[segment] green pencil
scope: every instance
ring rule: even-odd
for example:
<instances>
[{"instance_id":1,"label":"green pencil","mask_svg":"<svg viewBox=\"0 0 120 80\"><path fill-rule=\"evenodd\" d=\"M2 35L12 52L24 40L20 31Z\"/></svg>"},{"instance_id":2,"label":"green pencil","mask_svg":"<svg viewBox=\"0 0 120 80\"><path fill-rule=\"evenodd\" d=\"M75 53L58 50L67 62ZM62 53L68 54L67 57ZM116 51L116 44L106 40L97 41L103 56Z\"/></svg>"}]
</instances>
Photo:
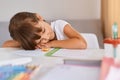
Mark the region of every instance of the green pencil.
<instances>
[{"instance_id":1,"label":"green pencil","mask_svg":"<svg viewBox=\"0 0 120 80\"><path fill-rule=\"evenodd\" d=\"M54 48L54 49L46 53L45 56L52 56L52 54L53 54L59 50L61 48Z\"/></svg>"}]
</instances>

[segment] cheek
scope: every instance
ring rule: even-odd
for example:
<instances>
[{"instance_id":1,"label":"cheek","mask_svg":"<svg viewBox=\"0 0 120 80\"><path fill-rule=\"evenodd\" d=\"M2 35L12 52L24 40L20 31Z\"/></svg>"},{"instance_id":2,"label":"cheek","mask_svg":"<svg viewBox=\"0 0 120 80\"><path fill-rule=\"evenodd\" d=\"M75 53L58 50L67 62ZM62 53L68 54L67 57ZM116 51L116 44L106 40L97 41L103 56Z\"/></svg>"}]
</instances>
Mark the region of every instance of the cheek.
<instances>
[{"instance_id":1,"label":"cheek","mask_svg":"<svg viewBox=\"0 0 120 80\"><path fill-rule=\"evenodd\" d=\"M41 39L41 44L47 43L49 40L47 39L43 39L42 41Z\"/></svg>"},{"instance_id":2,"label":"cheek","mask_svg":"<svg viewBox=\"0 0 120 80\"><path fill-rule=\"evenodd\" d=\"M50 26L46 28L48 29L46 31L50 41L51 40L54 38L54 33L51 27Z\"/></svg>"},{"instance_id":3,"label":"cheek","mask_svg":"<svg viewBox=\"0 0 120 80\"><path fill-rule=\"evenodd\" d=\"M54 39L55 35L55 33L53 32L50 33L51 40Z\"/></svg>"},{"instance_id":4,"label":"cheek","mask_svg":"<svg viewBox=\"0 0 120 80\"><path fill-rule=\"evenodd\" d=\"M50 40L52 36L51 37L52 33L52 31L50 29L47 33L47 34L49 38Z\"/></svg>"}]
</instances>

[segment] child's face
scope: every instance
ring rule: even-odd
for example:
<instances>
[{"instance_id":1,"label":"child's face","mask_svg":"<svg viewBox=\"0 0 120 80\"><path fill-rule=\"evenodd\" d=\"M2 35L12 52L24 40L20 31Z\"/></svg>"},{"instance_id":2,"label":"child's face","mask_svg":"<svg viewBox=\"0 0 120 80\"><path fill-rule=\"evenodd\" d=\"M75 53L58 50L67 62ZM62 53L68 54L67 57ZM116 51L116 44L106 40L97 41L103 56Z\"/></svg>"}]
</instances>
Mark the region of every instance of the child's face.
<instances>
[{"instance_id":1,"label":"child's face","mask_svg":"<svg viewBox=\"0 0 120 80\"><path fill-rule=\"evenodd\" d=\"M54 32L49 24L43 21L39 21L39 24L38 22L37 27L41 27L42 31L38 34L42 37L40 39L36 40L36 43L41 44L41 45L46 43L51 40L54 39L55 35Z\"/></svg>"}]
</instances>

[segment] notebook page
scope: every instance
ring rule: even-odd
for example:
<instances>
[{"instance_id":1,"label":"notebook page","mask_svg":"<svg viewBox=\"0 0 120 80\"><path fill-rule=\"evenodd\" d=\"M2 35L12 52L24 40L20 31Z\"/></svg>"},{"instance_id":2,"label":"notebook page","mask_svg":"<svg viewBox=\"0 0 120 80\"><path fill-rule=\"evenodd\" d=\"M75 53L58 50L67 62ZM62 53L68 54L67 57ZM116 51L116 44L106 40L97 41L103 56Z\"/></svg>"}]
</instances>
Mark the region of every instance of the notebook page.
<instances>
[{"instance_id":1,"label":"notebook page","mask_svg":"<svg viewBox=\"0 0 120 80\"><path fill-rule=\"evenodd\" d=\"M37 49L35 50L20 50L13 52L15 54L25 56L44 56L45 52L41 51L41 49Z\"/></svg>"},{"instance_id":2,"label":"notebook page","mask_svg":"<svg viewBox=\"0 0 120 80\"><path fill-rule=\"evenodd\" d=\"M94 59L101 60L104 55L104 50L102 49L90 49L80 50L66 49L60 49L60 50L53 54L53 56L65 57L66 58L80 59L88 59L86 60L91 59L93 59L96 60Z\"/></svg>"},{"instance_id":3,"label":"notebook page","mask_svg":"<svg viewBox=\"0 0 120 80\"><path fill-rule=\"evenodd\" d=\"M99 75L100 69L99 67L84 67L86 66L82 67L84 66L79 66L65 65L62 65L58 66L54 68L42 77L40 80L98 80L99 79Z\"/></svg>"}]
</instances>

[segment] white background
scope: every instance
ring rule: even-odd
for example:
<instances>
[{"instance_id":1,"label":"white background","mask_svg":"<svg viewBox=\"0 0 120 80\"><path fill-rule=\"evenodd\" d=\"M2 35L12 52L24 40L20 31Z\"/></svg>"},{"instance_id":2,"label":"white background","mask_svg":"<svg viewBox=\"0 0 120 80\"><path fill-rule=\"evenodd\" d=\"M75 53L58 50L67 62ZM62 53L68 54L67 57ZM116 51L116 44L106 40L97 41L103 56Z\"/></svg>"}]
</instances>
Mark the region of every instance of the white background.
<instances>
[{"instance_id":1,"label":"white background","mask_svg":"<svg viewBox=\"0 0 120 80\"><path fill-rule=\"evenodd\" d=\"M9 21L10 18L16 13L22 11L26 11L35 12L41 14L44 18L48 20L55 19L100 19L100 6L101 8L100 3L101 5L100 0L0 0L0 21Z\"/></svg>"}]
</instances>

